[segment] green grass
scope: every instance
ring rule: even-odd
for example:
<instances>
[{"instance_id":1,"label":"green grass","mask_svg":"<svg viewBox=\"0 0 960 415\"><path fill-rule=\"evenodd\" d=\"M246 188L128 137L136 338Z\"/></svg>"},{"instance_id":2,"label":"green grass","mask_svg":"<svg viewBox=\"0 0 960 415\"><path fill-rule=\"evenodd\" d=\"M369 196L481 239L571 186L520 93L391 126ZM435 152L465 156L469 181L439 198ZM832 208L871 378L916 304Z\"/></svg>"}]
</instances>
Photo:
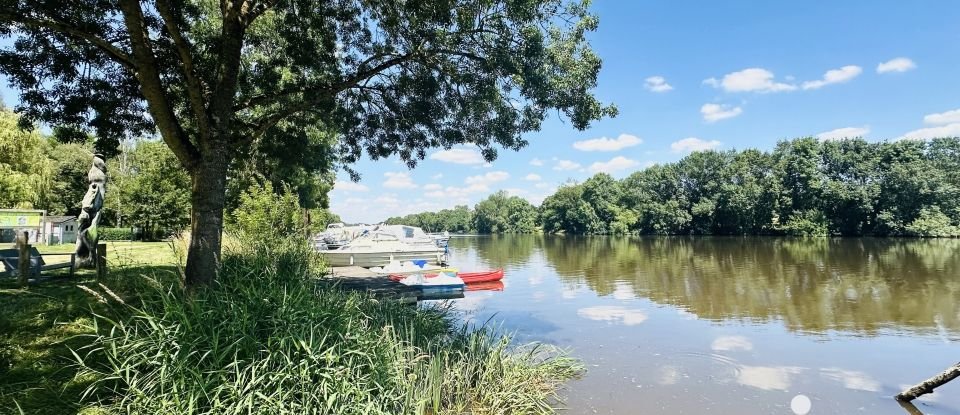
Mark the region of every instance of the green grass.
<instances>
[{"instance_id":1,"label":"green grass","mask_svg":"<svg viewBox=\"0 0 960 415\"><path fill-rule=\"evenodd\" d=\"M99 288L92 270L78 270L73 279L67 278L67 270L57 270L43 274L55 278L33 284L27 289L20 289L12 277L0 278L0 414L74 414L86 405L81 402L81 395L93 379L77 377L76 360L69 350L86 346L90 340L79 335L92 335L93 313L108 311L103 304L96 301L78 286ZM174 276L176 255L170 245L165 243L108 242L108 265L112 271L109 279L112 285L124 285L123 281L147 273ZM38 245L40 253L68 253L73 251L73 245ZM60 258L52 257L51 262L58 262Z\"/></svg>"},{"instance_id":2,"label":"green grass","mask_svg":"<svg viewBox=\"0 0 960 415\"><path fill-rule=\"evenodd\" d=\"M55 414L93 413L166 414L196 413L325 414L551 413L557 387L580 370L578 364L549 346L513 346L509 339L487 328L471 329L454 322L446 308L419 308L317 286L316 281L324 271L317 255L302 244L276 244L237 248L224 254L223 270L216 286L186 294L181 288L174 264L172 249L161 255L159 245L113 243L110 278L102 285L88 279L81 283L90 293L77 288L77 281L56 280L22 290L4 286L0 292L0 341L8 352L0 355L0 413Z\"/></svg>"}]
</instances>

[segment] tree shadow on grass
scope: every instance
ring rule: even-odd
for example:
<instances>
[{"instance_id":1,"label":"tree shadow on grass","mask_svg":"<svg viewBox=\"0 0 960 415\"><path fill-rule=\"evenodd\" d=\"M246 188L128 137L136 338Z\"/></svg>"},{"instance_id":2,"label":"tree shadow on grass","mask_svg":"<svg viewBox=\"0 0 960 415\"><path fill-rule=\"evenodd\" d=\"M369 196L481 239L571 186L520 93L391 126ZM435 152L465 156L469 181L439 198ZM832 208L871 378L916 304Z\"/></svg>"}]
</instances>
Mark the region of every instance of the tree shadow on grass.
<instances>
[{"instance_id":1,"label":"tree shadow on grass","mask_svg":"<svg viewBox=\"0 0 960 415\"><path fill-rule=\"evenodd\" d=\"M95 379L79 377L77 362L70 350L77 350L88 344L93 333L93 312L123 319L128 309L105 304L78 286L98 286L94 270L79 270L72 278L66 272L49 274L33 281L27 289L20 289L13 278L0 278L0 414L75 414L93 402L82 402L83 393ZM133 288L142 281L144 276L167 279L179 278L176 266L131 265L112 268L102 283L125 299L134 292Z\"/></svg>"}]
</instances>

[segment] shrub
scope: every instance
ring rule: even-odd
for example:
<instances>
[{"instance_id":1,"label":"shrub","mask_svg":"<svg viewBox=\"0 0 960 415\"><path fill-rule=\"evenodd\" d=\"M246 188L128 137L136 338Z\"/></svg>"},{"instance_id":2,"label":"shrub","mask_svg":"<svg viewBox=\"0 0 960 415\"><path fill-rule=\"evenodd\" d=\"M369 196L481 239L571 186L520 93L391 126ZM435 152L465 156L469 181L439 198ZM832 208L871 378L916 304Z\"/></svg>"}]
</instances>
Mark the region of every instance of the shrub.
<instances>
[{"instance_id":1,"label":"shrub","mask_svg":"<svg viewBox=\"0 0 960 415\"><path fill-rule=\"evenodd\" d=\"M159 415L244 413L279 414L548 413L558 383L577 374L578 365L545 346L509 348L509 339L487 329L471 330L454 323L446 308L416 308L316 284L324 270L318 254L299 238L281 241L253 242L224 253L222 271L215 285L186 295L179 286L153 281L140 289L141 304L129 308L132 318L96 318L96 335L88 349L78 351L86 375L99 379L90 391L102 409L119 413Z\"/></svg>"},{"instance_id":2,"label":"shrub","mask_svg":"<svg viewBox=\"0 0 960 415\"><path fill-rule=\"evenodd\" d=\"M829 236L830 233L827 219L823 212L811 209L806 211L796 212L780 227L781 231L788 235L795 236Z\"/></svg>"},{"instance_id":3,"label":"shrub","mask_svg":"<svg viewBox=\"0 0 960 415\"><path fill-rule=\"evenodd\" d=\"M97 229L100 240L111 241L130 241L135 240L135 235L132 228L114 228L102 227Z\"/></svg>"},{"instance_id":4,"label":"shrub","mask_svg":"<svg viewBox=\"0 0 960 415\"><path fill-rule=\"evenodd\" d=\"M932 237L955 237L960 236L960 226L954 225L949 217L941 211L940 207L935 206L923 208L920 212L918 218L906 226L906 233L911 236Z\"/></svg>"},{"instance_id":5,"label":"shrub","mask_svg":"<svg viewBox=\"0 0 960 415\"><path fill-rule=\"evenodd\" d=\"M271 184L268 182L263 184L255 183L240 195L240 201L238 206L228 218L228 225L235 232L254 237L253 239L273 238L285 235L302 234L304 223L298 196L288 187L284 188L282 193L276 193Z\"/></svg>"}]
</instances>

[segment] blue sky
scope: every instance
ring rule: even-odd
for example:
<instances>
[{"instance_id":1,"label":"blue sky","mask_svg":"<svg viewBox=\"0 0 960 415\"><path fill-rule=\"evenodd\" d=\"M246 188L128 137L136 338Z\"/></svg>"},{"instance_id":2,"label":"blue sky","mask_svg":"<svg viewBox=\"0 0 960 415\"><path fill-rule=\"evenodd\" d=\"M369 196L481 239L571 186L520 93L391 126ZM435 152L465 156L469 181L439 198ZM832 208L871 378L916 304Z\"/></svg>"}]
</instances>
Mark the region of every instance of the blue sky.
<instances>
[{"instance_id":1,"label":"blue sky","mask_svg":"<svg viewBox=\"0 0 960 415\"><path fill-rule=\"evenodd\" d=\"M582 133L559 119L548 120L541 131L527 135L530 145L519 152L501 151L493 165L486 165L466 147L453 154L435 151L413 171L393 161L362 162L356 167L364 174L359 186L343 179L331 196L333 210L349 221L374 221L393 215L475 203L498 189L507 189L536 203L568 179L583 180L599 170L621 177L651 164L675 161L694 149L772 148L778 140L820 134L825 137L860 134L872 142L908 136L922 138L938 132L960 136L960 110L960 87L960 3L953 1L902 2L898 1L794 2L760 1L630 1L598 0L592 8L600 17L599 29L592 37L592 45L604 61L597 96L618 106L620 116L598 122Z\"/></svg>"},{"instance_id":2,"label":"blue sky","mask_svg":"<svg viewBox=\"0 0 960 415\"><path fill-rule=\"evenodd\" d=\"M375 222L390 216L474 203L502 188L538 203L567 179L583 180L599 170L621 177L655 163L672 162L697 149L771 149L779 139L818 135L825 139L845 135L861 135L872 141L960 134L960 1L869 1L817 2L744 1L632 1L596 0L592 9L600 18L600 27L591 37L591 43L604 62L596 92L602 100L618 105L620 116L598 122L586 131L576 131L564 120L550 118L539 132L526 135L530 145L519 152L501 150L495 163L485 165L472 147L461 147L452 152L434 151L412 171L395 160L361 161L355 166L363 176L359 183L351 183L343 173L331 196L332 209L347 221ZM3 97L10 104L15 94L4 88Z\"/></svg>"}]
</instances>

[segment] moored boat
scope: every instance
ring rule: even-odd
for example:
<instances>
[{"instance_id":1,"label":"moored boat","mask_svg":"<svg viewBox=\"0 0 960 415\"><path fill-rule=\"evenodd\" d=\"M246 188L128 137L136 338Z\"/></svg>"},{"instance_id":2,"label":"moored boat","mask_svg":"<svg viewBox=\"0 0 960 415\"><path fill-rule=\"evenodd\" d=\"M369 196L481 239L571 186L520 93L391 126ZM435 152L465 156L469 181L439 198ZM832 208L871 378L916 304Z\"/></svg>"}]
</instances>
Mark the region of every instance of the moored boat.
<instances>
[{"instance_id":1,"label":"moored boat","mask_svg":"<svg viewBox=\"0 0 960 415\"><path fill-rule=\"evenodd\" d=\"M460 272L456 273L456 276L463 280L467 284L483 283L500 281L504 276L504 272L501 268L496 270L477 272ZM393 281L398 282L402 280L407 276L404 275L395 274L388 277ZM425 274L424 278L433 278L438 276L440 274Z\"/></svg>"},{"instance_id":2,"label":"moored boat","mask_svg":"<svg viewBox=\"0 0 960 415\"><path fill-rule=\"evenodd\" d=\"M437 247L432 238L428 237L419 227L382 225L361 235L338 249L320 250L330 266L358 266L367 268L388 265L392 262L423 261L427 264L441 265L446 263L446 256L445 249Z\"/></svg>"}]
</instances>

